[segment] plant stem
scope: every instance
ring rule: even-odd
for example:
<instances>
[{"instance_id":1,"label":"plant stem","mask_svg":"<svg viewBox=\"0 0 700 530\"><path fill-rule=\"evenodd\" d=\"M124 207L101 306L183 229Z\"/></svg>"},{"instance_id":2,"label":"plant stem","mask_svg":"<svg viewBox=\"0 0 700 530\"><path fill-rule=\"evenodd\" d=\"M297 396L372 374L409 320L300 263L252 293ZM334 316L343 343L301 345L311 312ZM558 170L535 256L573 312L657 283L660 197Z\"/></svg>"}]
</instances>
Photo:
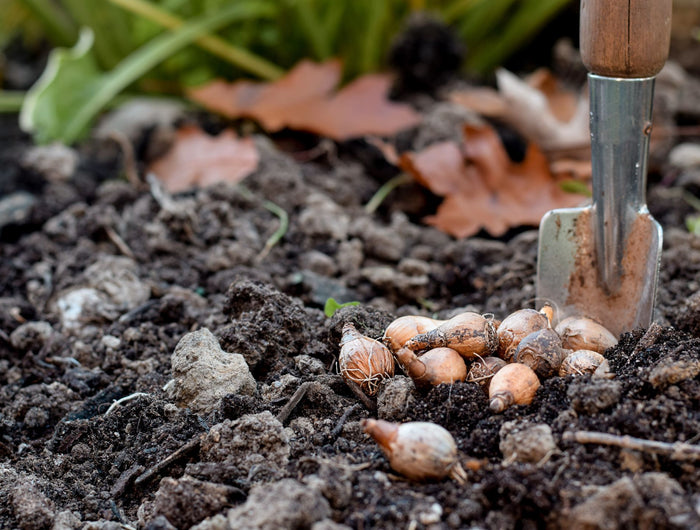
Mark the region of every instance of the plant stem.
<instances>
[{"instance_id":1,"label":"plant stem","mask_svg":"<svg viewBox=\"0 0 700 530\"><path fill-rule=\"evenodd\" d=\"M246 50L233 46L216 36L210 35L205 35L194 41L200 47L240 68L267 80L274 80L284 75L284 70L272 63ZM181 19L143 0L108 0L111 2L131 12L141 16L163 27L174 30L182 26L185 22Z\"/></svg>"},{"instance_id":2,"label":"plant stem","mask_svg":"<svg viewBox=\"0 0 700 530\"><path fill-rule=\"evenodd\" d=\"M280 224L277 230L267 240L263 249L255 259L259 263L268 255L270 251L282 238L287 232L289 224L289 219L286 211L276 204L267 200L263 202L263 207L278 217Z\"/></svg>"},{"instance_id":3,"label":"plant stem","mask_svg":"<svg viewBox=\"0 0 700 530\"><path fill-rule=\"evenodd\" d=\"M378 189L377 191L364 207L364 211L367 213L374 213L381 204L389 194L389 193L399 186L413 181L413 179L408 173L402 173L389 180Z\"/></svg>"},{"instance_id":4,"label":"plant stem","mask_svg":"<svg viewBox=\"0 0 700 530\"><path fill-rule=\"evenodd\" d=\"M18 112L20 111L26 93L18 91L0 91L0 113L11 113Z\"/></svg>"},{"instance_id":5,"label":"plant stem","mask_svg":"<svg viewBox=\"0 0 700 530\"><path fill-rule=\"evenodd\" d=\"M62 46L71 46L77 38L78 34L77 29L66 13L50 0L21 0L21 2L42 24L48 37L55 45Z\"/></svg>"}]
</instances>

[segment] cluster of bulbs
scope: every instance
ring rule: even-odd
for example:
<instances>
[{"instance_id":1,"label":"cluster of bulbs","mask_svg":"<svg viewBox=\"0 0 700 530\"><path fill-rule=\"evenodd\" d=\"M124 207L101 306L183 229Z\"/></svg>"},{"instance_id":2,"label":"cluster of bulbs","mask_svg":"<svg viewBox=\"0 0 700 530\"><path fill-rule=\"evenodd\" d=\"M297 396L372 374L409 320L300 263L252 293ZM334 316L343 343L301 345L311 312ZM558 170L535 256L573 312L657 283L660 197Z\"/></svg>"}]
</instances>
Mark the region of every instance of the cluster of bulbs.
<instances>
[{"instance_id":1,"label":"cluster of bulbs","mask_svg":"<svg viewBox=\"0 0 700 530\"><path fill-rule=\"evenodd\" d=\"M552 328L553 310L546 305L542 310L524 309L516 311L499 322L490 315L464 312L448 320L437 320L421 316L402 316L388 326L381 341L361 335L351 322L344 325L339 358L340 372L346 380L356 384L368 395L376 395L382 381L395 375L395 361L419 388L467 380L479 384L489 396L489 406L492 412L499 413L514 405L526 405L531 403L542 379L557 376L579 375L593 372L606 363L603 352L618 343L616 337L602 325L586 317L568 317ZM458 461L456 444L448 431L437 425L426 422L393 423L380 420L363 420L364 429L379 445L388 458L392 468L410 478L418 480L451 477L461 482L467 476Z\"/></svg>"}]
</instances>

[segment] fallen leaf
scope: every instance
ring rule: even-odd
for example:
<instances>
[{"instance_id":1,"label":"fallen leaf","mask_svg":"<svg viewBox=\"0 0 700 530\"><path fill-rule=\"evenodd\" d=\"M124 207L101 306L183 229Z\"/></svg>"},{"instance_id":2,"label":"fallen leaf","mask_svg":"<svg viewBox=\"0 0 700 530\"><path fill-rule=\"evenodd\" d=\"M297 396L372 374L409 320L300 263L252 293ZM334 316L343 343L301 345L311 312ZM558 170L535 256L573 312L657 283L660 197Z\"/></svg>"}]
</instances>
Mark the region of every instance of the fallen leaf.
<instances>
[{"instance_id":1,"label":"fallen leaf","mask_svg":"<svg viewBox=\"0 0 700 530\"><path fill-rule=\"evenodd\" d=\"M452 92L448 97L449 100L460 106L473 111L483 116L491 118L503 118L509 111L509 106L505 99L497 90L487 87L473 87L475 88L464 89Z\"/></svg>"},{"instance_id":2,"label":"fallen leaf","mask_svg":"<svg viewBox=\"0 0 700 530\"><path fill-rule=\"evenodd\" d=\"M433 145L418 153L403 153L400 162L401 167L434 193L444 197L435 215L426 218L426 222L456 237L467 237L475 234L483 228L493 236L502 236L509 228L525 225L538 225L544 213L555 208L576 206L585 198L580 195L567 193L561 189L549 170L547 159L534 143L530 143L524 160L520 163L515 163L510 160L495 130L487 125L478 126L464 125L464 144L460 146L453 142L443 142Z\"/></svg>"},{"instance_id":3,"label":"fallen leaf","mask_svg":"<svg viewBox=\"0 0 700 530\"><path fill-rule=\"evenodd\" d=\"M498 91L486 88L478 88L453 92L448 98L453 102L487 117L501 119L517 130L528 140L534 142L547 152L553 152L573 150L583 158L588 157L590 152L587 148L590 144L589 127L589 107L587 98L569 90L564 89L555 77L546 69L539 69L524 80L504 69L496 71Z\"/></svg>"},{"instance_id":4,"label":"fallen leaf","mask_svg":"<svg viewBox=\"0 0 700 530\"><path fill-rule=\"evenodd\" d=\"M189 97L208 109L232 118L246 117L256 120L269 132L276 132L286 127L310 132L337 140L342 140L369 135L392 135L399 131L416 125L420 120L420 115L409 106L389 101L387 95L391 85L391 77L379 74L372 74L360 77L337 92L333 92L341 77L341 64L334 60L319 64L303 60L283 78L272 83L258 83L243 81L231 83L217 81L189 91Z\"/></svg>"},{"instance_id":5,"label":"fallen leaf","mask_svg":"<svg viewBox=\"0 0 700 530\"><path fill-rule=\"evenodd\" d=\"M232 130L226 130L215 137L208 135L196 126L188 125L177 130L174 144L165 155L150 165L149 170L157 176L169 192L178 192L197 186L204 187L219 182L237 183L254 171L259 164L259 154L251 138L239 139Z\"/></svg>"}]
</instances>

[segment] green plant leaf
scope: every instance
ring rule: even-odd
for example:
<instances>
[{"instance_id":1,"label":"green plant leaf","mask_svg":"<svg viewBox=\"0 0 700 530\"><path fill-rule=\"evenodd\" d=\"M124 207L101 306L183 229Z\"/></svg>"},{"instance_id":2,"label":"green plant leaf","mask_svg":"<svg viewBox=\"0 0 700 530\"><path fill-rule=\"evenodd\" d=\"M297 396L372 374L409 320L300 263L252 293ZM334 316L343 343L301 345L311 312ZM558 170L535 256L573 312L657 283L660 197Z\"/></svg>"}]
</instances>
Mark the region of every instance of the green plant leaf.
<instances>
[{"instance_id":1,"label":"green plant leaf","mask_svg":"<svg viewBox=\"0 0 700 530\"><path fill-rule=\"evenodd\" d=\"M685 218L685 223L687 228L690 233L696 235L700 236L700 215L690 215Z\"/></svg>"},{"instance_id":2,"label":"green plant leaf","mask_svg":"<svg viewBox=\"0 0 700 530\"><path fill-rule=\"evenodd\" d=\"M355 306L360 305L360 302L356 301L347 302L342 304L338 302L333 298L328 298L325 304L324 309L324 313L326 317L331 318L335 313L339 309L350 306Z\"/></svg>"},{"instance_id":3,"label":"green plant leaf","mask_svg":"<svg viewBox=\"0 0 700 530\"><path fill-rule=\"evenodd\" d=\"M588 186L583 182L572 179L563 179L559 184L560 189L568 193L573 193L582 195L588 197L592 197L592 193Z\"/></svg>"},{"instance_id":4,"label":"green plant leaf","mask_svg":"<svg viewBox=\"0 0 700 530\"><path fill-rule=\"evenodd\" d=\"M33 133L36 141L42 143L57 140L66 143L72 143L85 135L97 114L119 93L171 55L208 32L213 31L234 21L254 18L267 13L266 4L261 2L256 4L235 4L226 8L192 20L175 31L162 34L141 47L124 59L110 73L104 73L99 70L91 50L94 38L90 29L83 30L76 46L71 49L55 49L51 53L44 73L26 95L20 117L20 126L24 131Z\"/></svg>"}]
</instances>

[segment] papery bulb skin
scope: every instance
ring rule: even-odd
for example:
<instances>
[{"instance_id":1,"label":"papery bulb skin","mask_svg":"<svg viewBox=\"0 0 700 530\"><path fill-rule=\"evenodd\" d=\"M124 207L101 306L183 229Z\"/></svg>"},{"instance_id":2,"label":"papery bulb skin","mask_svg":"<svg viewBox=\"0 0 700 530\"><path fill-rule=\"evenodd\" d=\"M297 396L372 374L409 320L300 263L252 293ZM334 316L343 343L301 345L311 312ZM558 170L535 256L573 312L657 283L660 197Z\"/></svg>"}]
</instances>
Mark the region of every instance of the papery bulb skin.
<instances>
[{"instance_id":1,"label":"papery bulb skin","mask_svg":"<svg viewBox=\"0 0 700 530\"><path fill-rule=\"evenodd\" d=\"M489 388L489 406L493 413L501 413L509 407L515 405L527 405L531 403L540 384L540 382L535 372L526 365L518 363L512 363L506 365L493 376Z\"/></svg>"},{"instance_id":2,"label":"papery bulb skin","mask_svg":"<svg viewBox=\"0 0 700 530\"><path fill-rule=\"evenodd\" d=\"M562 343L564 348L572 350L592 350L603 355L607 349L615 346L618 342L617 338L601 324L591 319L584 317L568 317L563 320L557 325L555 329L562 339Z\"/></svg>"},{"instance_id":3,"label":"papery bulb skin","mask_svg":"<svg viewBox=\"0 0 700 530\"><path fill-rule=\"evenodd\" d=\"M396 354L397 360L418 387L423 386L436 386L440 384L452 384L457 381L465 381L467 374L467 369L463 358L454 349L442 347L432 349L419 356L407 348L401 348Z\"/></svg>"},{"instance_id":4,"label":"papery bulb skin","mask_svg":"<svg viewBox=\"0 0 700 530\"><path fill-rule=\"evenodd\" d=\"M563 360L559 369L559 376L564 377L571 375L576 375L593 374L596 370L606 359L600 353L590 350L578 350L570 353Z\"/></svg>"},{"instance_id":5,"label":"papery bulb skin","mask_svg":"<svg viewBox=\"0 0 700 530\"><path fill-rule=\"evenodd\" d=\"M544 328L530 334L520 341L513 357L514 362L525 364L535 371L539 378L543 379L557 375L560 366L564 355L562 348L562 342L558 334L552 328Z\"/></svg>"},{"instance_id":6,"label":"papery bulb skin","mask_svg":"<svg viewBox=\"0 0 700 530\"><path fill-rule=\"evenodd\" d=\"M437 328L441 324L445 321L422 316L407 315L398 318L391 323L386 329L382 341L394 352L405 346L406 342L416 336Z\"/></svg>"},{"instance_id":7,"label":"papery bulb skin","mask_svg":"<svg viewBox=\"0 0 700 530\"><path fill-rule=\"evenodd\" d=\"M469 382L474 382L480 385L483 390L488 394L489 385L493 375L506 365L506 363L502 358L491 356L476 359L471 365L466 380Z\"/></svg>"},{"instance_id":8,"label":"papery bulb skin","mask_svg":"<svg viewBox=\"0 0 700 530\"><path fill-rule=\"evenodd\" d=\"M343 328L340 346L339 364L341 375L347 380L359 385L362 390L370 396L375 395L378 391L381 381L394 376L394 359L388 348L380 342L360 334L352 323L346 323Z\"/></svg>"},{"instance_id":9,"label":"papery bulb skin","mask_svg":"<svg viewBox=\"0 0 700 530\"><path fill-rule=\"evenodd\" d=\"M521 340L533 332L549 327L549 318L544 314L532 309L521 309L511 314L502 321L497 330L498 344L498 356L508 362L512 362L516 350Z\"/></svg>"},{"instance_id":10,"label":"papery bulb skin","mask_svg":"<svg viewBox=\"0 0 700 530\"><path fill-rule=\"evenodd\" d=\"M418 481L435 480L441 480L448 476L460 482L465 481L466 473L459 463L456 443L451 434L444 428L436 424L428 422L411 422L398 424L382 420L364 419L361 424L365 432L373 438L387 458L392 469L412 480Z\"/></svg>"},{"instance_id":11,"label":"papery bulb skin","mask_svg":"<svg viewBox=\"0 0 700 530\"><path fill-rule=\"evenodd\" d=\"M434 329L414 337L406 343L405 347L415 351L422 351L442 347L448 347L456 351L464 357L469 359L481 356L487 356L496 351L498 343L494 321L477 313L471 312L464 312L444 322Z\"/></svg>"}]
</instances>

